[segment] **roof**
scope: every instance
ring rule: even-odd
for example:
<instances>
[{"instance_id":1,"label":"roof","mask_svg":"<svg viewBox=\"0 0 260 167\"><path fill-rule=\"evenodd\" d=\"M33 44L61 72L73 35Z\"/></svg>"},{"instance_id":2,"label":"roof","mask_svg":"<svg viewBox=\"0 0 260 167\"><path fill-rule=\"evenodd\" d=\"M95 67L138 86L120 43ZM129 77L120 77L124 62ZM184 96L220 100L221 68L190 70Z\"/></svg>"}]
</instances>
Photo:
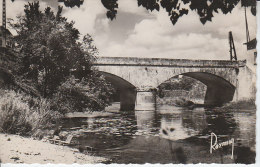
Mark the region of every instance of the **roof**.
<instances>
[{"instance_id":1,"label":"roof","mask_svg":"<svg viewBox=\"0 0 260 167\"><path fill-rule=\"evenodd\" d=\"M256 38L246 43L243 44L247 45L247 50L256 49L257 42Z\"/></svg>"}]
</instances>

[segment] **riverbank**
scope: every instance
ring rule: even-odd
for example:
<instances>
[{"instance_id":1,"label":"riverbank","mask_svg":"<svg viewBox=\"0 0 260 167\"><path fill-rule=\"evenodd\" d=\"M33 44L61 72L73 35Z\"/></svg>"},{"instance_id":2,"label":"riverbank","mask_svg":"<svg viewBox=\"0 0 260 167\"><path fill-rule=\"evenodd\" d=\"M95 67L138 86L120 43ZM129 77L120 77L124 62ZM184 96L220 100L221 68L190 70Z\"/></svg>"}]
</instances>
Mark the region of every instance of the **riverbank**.
<instances>
[{"instance_id":1,"label":"riverbank","mask_svg":"<svg viewBox=\"0 0 260 167\"><path fill-rule=\"evenodd\" d=\"M96 111L92 112L77 112L67 113L65 114L65 118L92 118L103 117L107 117L112 116L116 113L107 112L103 111Z\"/></svg>"},{"instance_id":2,"label":"riverbank","mask_svg":"<svg viewBox=\"0 0 260 167\"><path fill-rule=\"evenodd\" d=\"M81 153L76 149L70 148L66 146L61 146L37 140L31 138L27 138L16 135L4 134L0 134L0 157L1 163L24 163L28 164L35 163L57 163L70 164L74 163L83 164L87 164L100 163L107 160L104 158L90 155L86 155Z\"/></svg>"},{"instance_id":3,"label":"riverbank","mask_svg":"<svg viewBox=\"0 0 260 167\"><path fill-rule=\"evenodd\" d=\"M251 110L255 111L256 109L255 99L249 99L245 100L241 100L236 102L231 102L226 104L221 107L217 108L217 110L224 111L228 111L239 110L248 111L246 110L253 111Z\"/></svg>"},{"instance_id":4,"label":"riverbank","mask_svg":"<svg viewBox=\"0 0 260 167\"><path fill-rule=\"evenodd\" d=\"M207 106L203 104L205 102L200 101L197 99L188 100L184 98L180 98L176 99L172 98L157 98L157 104L160 105L170 105L180 107L188 107L192 109L198 107L212 107L214 106ZM215 112L216 111L234 111L238 110L249 111L256 110L256 108L255 99L251 98L253 99L247 99L236 101L229 102L220 107L214 107Z\"/></svg>"}]
</instances>

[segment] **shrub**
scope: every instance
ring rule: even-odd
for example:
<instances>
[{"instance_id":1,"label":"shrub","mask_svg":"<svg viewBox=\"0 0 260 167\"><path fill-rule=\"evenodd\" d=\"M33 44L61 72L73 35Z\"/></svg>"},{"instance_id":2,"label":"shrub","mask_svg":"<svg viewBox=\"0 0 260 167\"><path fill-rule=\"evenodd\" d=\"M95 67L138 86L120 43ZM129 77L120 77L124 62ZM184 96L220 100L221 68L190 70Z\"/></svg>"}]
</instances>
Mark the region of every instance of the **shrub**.
<instances>
[{"instance_id":1,"label":"shrub","mask_svg":"<svg viewBox=\"0 0 260 167\"><path fill-rule=\"evenodd\" d=\"M28 121L27 122L26 118L29 114L30 110L29 106L24 102L21 100L21 96L20 96L13 91L9 91L11 92L6 92L1 96L0 101L0 107L1 105L0 112L0 125L1 131L9 133L20 133L25 134L31 130L32 128Z\"/></svg>"},{"instance_id":2,"label":"shrub","mask_svg":"<svg viewBox=\"0 0 260 167\"><path fill-rule=\"evenodd\" d=\"M58 112L50 110L50 104L48 100L39 98L34 98L30 96L20 93L14 92L16 91L1 90L0 93L0 131L6 133L18 134L25 135L30 135L34 133L38 129L43 129L52 127L61 116Z\"/></svg>"},{"instance_id":3,"label":"shrub","mask_svg":"<svg viewBox=\"0 0 260 167\"><path fill-rule=\"evenodd\" d=\"M76 79L74 76L72 76L58 88L58 92L54 95L53 100L53 102L55 110L59 110L62 113L72 112L76 111L81 112L85 110L90 111L99 111L104 109L110 102L110 95L111 97L114 90L111 86L111 85L106 82L102 76L93 76L89 78Z\"/></svg>"}]
</instances>

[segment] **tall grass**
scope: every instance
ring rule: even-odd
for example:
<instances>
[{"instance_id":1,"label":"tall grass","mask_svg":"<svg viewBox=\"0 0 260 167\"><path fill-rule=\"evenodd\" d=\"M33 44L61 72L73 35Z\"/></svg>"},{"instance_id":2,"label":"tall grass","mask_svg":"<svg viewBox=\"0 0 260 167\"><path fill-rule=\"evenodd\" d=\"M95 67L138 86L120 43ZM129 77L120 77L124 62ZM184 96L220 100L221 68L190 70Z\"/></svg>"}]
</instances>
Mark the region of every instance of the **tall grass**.
<instances>
[{"instance_id":1,"label":"tall grass","mask_svg":"<svg viewBox=\"0 0 260 167\"><path fill-rule=\"evenodd\" d=\"M14 91L10 90L0 90L0 132L16 134L25 135L32 135L36 130L50 128L55 125L57 121L61 118L61 114L56 111L50 110L50 102L45 99L32 97L22 93L18 93Z\"/></svg>"}]
</instances>

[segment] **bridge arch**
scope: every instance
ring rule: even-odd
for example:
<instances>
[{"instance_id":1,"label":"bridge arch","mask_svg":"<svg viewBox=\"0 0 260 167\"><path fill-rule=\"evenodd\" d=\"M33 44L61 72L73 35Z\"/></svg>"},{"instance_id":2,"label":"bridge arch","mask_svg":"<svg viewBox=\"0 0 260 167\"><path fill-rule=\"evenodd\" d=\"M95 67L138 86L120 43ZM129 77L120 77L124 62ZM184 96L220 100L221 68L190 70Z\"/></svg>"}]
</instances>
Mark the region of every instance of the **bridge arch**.
<instances>
[{"instance_id":1,"label":"bridge arch","mask_svg":"<svg viewBox=\"0 0 260 167\"><path fill-rule=\"evenodd\" d=\"M127 111L136 109L136 105L140 106L139 103L143 105L144 99L151 99L153 93L149 93L152 89L157 88L161 84L170 78L181 75L190 77L195 79L201 82L207 86L206 94L204 100L204 104L208 106L219 106L225 103L232 101L235 93L236 87L231 83L222 77L215 74L199 70L197 71L187 72L183 71L183 73L175 73L170 77L169 74L166 76L165 80L161 82L157 82L157 86L150 88L147 90L143 90L133 84L129 81L125 79L118 75L103 71L98 72L103 75L107 81L111 83L116 89L116 97L117 101L120 101L120 110ZM154 79L151 76L150 80ZM147 100L151 102L153 100ZM143 108L142 106L137 108Z\"/></svg>"},{"instance_id":2,"label":"bridge arch","mask_svg":"<svg viewBox=\"0 0 260 167\"><path fill-rule=\"evenodd\" d=\"M232 101L235 93L236 87L228 81L222 77L219 76L211 73L198 71L199 72L190 72L182 73L174 76L176 76L181 75L190 77L195 79L201 82L207 86L206 94L204 100L204 104L207 105L216 105L218 106L228 102Z\"/></svg>"},{"instance_id":3,"label":"bridge arch","mask_svg":"<svg viewBox=\"0 0 260 167\"><path fill-rule=\"evenodd\" d=\"M136 87L128 81L118 76L107 72L101 71L99 71L100 74L104 76L107 81L112 84L113 87L115 88L116 92L113 98L114 98L114 101L120 101L120 110L126 111L135 109L136 93Z\"/></svg>"}]
</instances>

